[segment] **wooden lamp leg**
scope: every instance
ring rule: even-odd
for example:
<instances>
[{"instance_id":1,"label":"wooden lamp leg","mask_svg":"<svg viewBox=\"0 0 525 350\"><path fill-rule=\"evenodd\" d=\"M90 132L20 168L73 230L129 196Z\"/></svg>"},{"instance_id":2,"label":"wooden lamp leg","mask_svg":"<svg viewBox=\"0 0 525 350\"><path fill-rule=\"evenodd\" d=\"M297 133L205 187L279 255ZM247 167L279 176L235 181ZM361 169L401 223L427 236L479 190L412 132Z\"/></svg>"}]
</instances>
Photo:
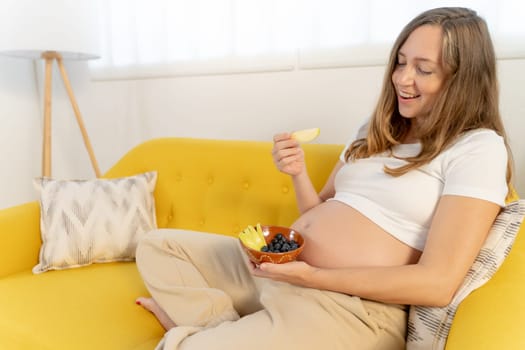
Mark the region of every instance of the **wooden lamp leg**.
<instances>
[{"instance_id":1,"label":"wooden lamp leg","mask_svg":"<svg viewBox=\"0 0 525 350\"><path fill-rule=\"evenodd\" d=\"M56 60L67 92L70 100L87 150L94 170L97 178L101 176L98 164L96 159L86 130L84 125L83 120L64 66L63 64L61 55L55 51L47 51L42 54L42 56L45 60L45 80L44 103L44 130L43 145L42 172L44 177L51 177L51 95L52 89L51 85L52 79L52 66L53 60Z\"/></svg>"},{"instance_id":2,"label":"wooden lamp leg","mask_svg":"<svg viewBox=\"0 0 525 350\"><path fill-rule=\"evenodd\" d=\"M45 57L45 79L44 102L44 129L43 142L42 169L42 175L45 177L51 177L51 94L52 88L51 84L52 80L52 69L53 57Z\"/></svg>"},{"instance_id":3,"label":"wooden lamp leg","mask_svg":"<svg viewBox=\"0 0 525 350\"><path fill-rule=\"evenodd\" d=\"M87 132L85 128L81 114L77 103L70 83L64 66L60 56L56 58L60 72L72 105L73 109L75 113L76 119L83 137L84 143L87 150L94 170L97 178L101 176L98 164L93 151Z\"/></svg>"}]
</instances>

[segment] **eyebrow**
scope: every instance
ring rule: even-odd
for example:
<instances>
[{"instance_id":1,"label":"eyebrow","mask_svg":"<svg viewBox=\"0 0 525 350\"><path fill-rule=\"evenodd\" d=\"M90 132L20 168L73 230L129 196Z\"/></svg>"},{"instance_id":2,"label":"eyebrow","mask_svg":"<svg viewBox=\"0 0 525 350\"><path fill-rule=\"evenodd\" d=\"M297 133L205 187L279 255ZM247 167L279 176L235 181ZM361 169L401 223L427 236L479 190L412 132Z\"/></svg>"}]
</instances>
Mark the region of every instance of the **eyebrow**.
<instances>
[{"instance_id":1,"label":"eyebrow","mask_svg":"<svg viewBox=\"0 0 525 350\"><path fill-rule=\"evenodd\" d=\"M415 57L414 60L419 61L427 62L435 64L437 64L439 63L431 59L423 57ZM406 58L406 55L399 51L398 54L398 56L402 56L402 57Z\"/></svg>"}]
</instances>

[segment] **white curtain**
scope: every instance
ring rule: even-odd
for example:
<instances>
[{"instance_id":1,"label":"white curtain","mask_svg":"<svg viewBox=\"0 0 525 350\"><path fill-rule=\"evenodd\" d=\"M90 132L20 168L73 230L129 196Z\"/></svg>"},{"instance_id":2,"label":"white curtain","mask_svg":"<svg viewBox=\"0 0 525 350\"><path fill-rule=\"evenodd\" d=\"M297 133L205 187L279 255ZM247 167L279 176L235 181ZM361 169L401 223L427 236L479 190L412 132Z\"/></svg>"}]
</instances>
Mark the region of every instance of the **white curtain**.
<instances>
[{"instance_id":1,"label":"white curtain","mask_svg":"<svg viewBox=\"0 0 525 350\"><path fill-rule=\"evenodd\" d=\"M474 9L487 20L494 40L499 58L525 57L525 22L522 17L525 12L525 3L521 0L472 0L468 1L376 0L99 0L101 59L92 61L90 65L95 79L132 78L194 74L207 74L300 69L343 66L384 64L391 44L403 26L416 15L426 9L443 6L462 6Z\"/></svg>"}]
</instances>

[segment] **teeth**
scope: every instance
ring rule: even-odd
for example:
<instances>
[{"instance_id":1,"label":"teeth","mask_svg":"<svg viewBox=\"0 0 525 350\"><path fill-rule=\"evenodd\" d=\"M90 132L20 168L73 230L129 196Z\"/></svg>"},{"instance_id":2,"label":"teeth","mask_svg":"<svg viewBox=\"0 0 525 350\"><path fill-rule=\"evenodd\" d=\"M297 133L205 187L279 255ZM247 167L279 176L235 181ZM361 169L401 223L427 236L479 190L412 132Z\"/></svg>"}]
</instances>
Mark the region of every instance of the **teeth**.
<instances>
[{"instance_id":1,"label":"teeth","mask_svg":"<svg viewBox=\"0 0 525 350\"><path fill-rule=\"evenodd\" d=\"M406 98L414 98L418 96L419 95L414 95L410 94L400 91L399 93L401 97Z\"/></svg>"}]
</instances>

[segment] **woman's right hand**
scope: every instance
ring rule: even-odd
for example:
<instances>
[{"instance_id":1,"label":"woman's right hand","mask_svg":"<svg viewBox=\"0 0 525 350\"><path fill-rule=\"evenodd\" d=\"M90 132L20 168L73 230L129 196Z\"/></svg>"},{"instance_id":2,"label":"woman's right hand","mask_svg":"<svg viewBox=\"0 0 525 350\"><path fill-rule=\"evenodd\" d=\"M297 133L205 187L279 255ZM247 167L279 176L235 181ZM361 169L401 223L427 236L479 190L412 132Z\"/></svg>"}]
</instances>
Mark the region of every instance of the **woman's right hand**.
<instances>
[{"instance_id":1,"label":"woman's right hand","mask_svg":"<svg viewBox=\"0 0 525 350\"><path fill-rule=\"evenodd\" d=\"M282 133L274 135L273 139L274 145L272 151L272 155L274 163L279 171L292 176L295 176L301 173L305 169L304 156L304 152L297 141L293 139L290 133Z\"/></svg>"}]
</instances>

